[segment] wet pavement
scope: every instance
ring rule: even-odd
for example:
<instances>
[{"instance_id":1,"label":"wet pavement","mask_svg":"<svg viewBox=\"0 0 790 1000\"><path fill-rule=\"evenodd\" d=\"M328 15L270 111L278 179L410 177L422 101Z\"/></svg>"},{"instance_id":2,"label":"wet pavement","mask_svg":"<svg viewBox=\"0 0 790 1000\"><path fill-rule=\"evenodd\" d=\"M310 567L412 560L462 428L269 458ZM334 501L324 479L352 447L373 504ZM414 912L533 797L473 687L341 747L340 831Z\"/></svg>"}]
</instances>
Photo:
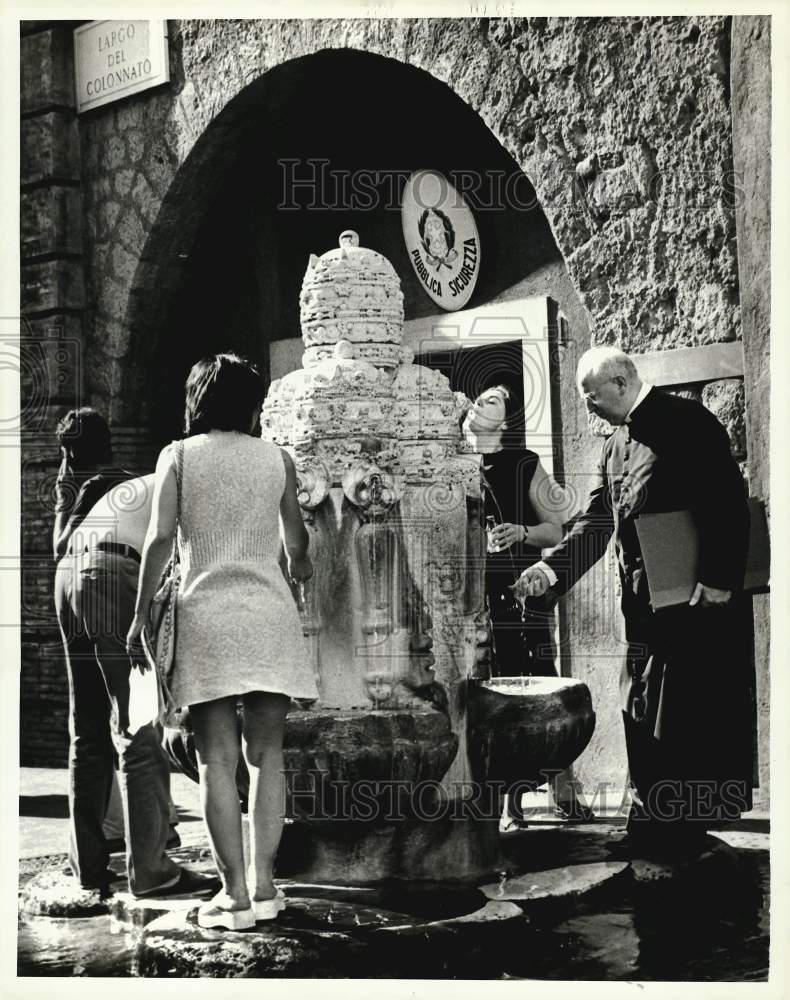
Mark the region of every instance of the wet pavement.
<instances>
[{"instance_id":1,"label":"wet pavement","mask_svg":"<svg viewBox=\"0 0 790 1000\"><path fill-rule=\"evenodd\" d=\"M672 866L614 860L608 848L618 829L607 821L581 825L546 823L502 838L502 870L473 884L382 883L372 886L319 885L280 880L289 904L276 921L245 932L200 931L195 922L196 903L188 899L139 907L118 883L107 914L80 919L20 915L17 968L19 976L301 977L685 981L762 981L767 978L769 931L769 839L766 822L758 819L710 840L711 850L698 862ZM37 875L63 869L66 820L30 815L31 784L23 785L20 889L33 884ZM196 789L190 782L182 792L176 775L173 794L179 809L183 846L171 856L213 874L199 817ZM42 796L52 795L49 783L63 780L64 773L34 776ZM112 868L123 874L123 856L113 855ZM46 835L36 826L47 819Z\"/></svg>"}]
</instances>

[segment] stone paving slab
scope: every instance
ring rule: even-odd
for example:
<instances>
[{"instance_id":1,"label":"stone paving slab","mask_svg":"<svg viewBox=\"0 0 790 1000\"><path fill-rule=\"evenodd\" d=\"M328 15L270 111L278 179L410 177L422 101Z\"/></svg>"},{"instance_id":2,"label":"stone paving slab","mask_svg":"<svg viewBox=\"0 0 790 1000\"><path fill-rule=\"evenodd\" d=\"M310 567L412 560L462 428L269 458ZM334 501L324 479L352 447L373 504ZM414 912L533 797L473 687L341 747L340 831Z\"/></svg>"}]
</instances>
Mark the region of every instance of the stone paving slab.
<instances>
[{"instance_id":1,"label":"stone paving slab","mask_svg":"<svg viewBox=\"0 0 790 1000\"><path fill-rule=\"evenodd\" d=\"M115 891L109 902L109 911L117 920L140 927L169 913L188 911L199 903L211 898L217 892L217 885L201 892L150 898L137 898L128 891Z\"/></svg>"},{"instance_id":2,"label":"stone paving slab","mask_svg":"<svg viewBox=\"0 0 790 1000\"><path fill-rule=\"evenodd\" d=\"M171 912L147 924L140 946L140 973L153 976L238 975L305 975L305 968L326 967L335 978L351 963L359 977L362 962L369 975L378 975L381 969L398 970L405 976L432 968L438 974L452 956L466 953L465 941L480 943L480 933L487 927L525 918L522 909L509 901L489 901L473 888L464 897L471 905L469 911L435 921L415 913L391 911L376 904L349 900L356 893L364 899L359 887L348 890L314 886L313 891L323 889L328 895L309 895L310 889L296 884L279 883L286 893L287 907L276 920L258 924L255 929L242 932L204 931L197 926L195 906ZM418 906L421 893L418 887L413 894ZM383 891L371 889L371 896Z\"/></svg>"},{"instance_id":3,"label":"stone paving slab","mask_svg":"<svg viewBox=\"0 0 790 1000\"><path fill-rule=\"evenodd\" d=\"M65 854L68 849L68 771L64 768L42 768L22 767L19 773L20 814L19 819L19 858L24 859ZM201 811L198 785L182 774L173 772L170 777L171 792L179 817L178 832L184 847L206 846L206 832Z\"/></svg>"},{"instance_id":4,"label":"stone paving slab","mask_svg":"<svg viewBox=\"0 0 790 1000\"><path fill-rule=\"evenodd\" d=\"M137 970L141 976L203 978L247 978L281 976L321 977L323 973L334 976L352 973L354 965L362 961L363 943L344 933L300 929L271 925L259 925L247 931L206 930L198 927L196 920L197 907L187 911L173 912L154 921L145 929L138 951Z\"/></svg>"},{"instance_id":5,"label":"stone paving slab","mask_svg":"<svg viewBox=\"0 0 790 1000\"><path fill-rule=\"evenodd\" d=\"M431 922L430 926L456 927L460 925L477 924L489 924L523 918L524 912L521 908L511 901L497 900L489 900L483 907L468 914L446 920Z\"/></svg>"},{"instance_id":6,"label":"stone paving slab","mask_svg":"<svg viewBox=\"0 0 790 1000\"><path fill-rule=\"evenodd\" d=\"M97 889L83 889L74 877L56 869L38 874L29 881L20 894L19 901L19 908L24 914L55 917L87 917L108 914L110 907L110 897Z\"/></svg>"},{"instance_id":7,"label":"stone paving slab","mask_svg":"<svg viewBox=\"0 0 790 1000\"><path fill-rule=\"evenodd\" d=\"M770 850L770 834L765 832L734 830L730 831L713 831L711 835L735 849L744 850Z\"/></svg>"},{"instance_id":8,"label":"stone paving slab","mask_svg":"<svg viewBox=\"0 0 790 1000\"><path fill-rule=\"evenodd\" d=\"M627 870L629 863L608 861L589 864L574 864L546 870L532 871L520 876L510 878L506 877L497 882L481 886L481 891L491 900L511 900L523 902L538 900L567 898L580 896L602 885Z\"/></svg>"}]
</instances>

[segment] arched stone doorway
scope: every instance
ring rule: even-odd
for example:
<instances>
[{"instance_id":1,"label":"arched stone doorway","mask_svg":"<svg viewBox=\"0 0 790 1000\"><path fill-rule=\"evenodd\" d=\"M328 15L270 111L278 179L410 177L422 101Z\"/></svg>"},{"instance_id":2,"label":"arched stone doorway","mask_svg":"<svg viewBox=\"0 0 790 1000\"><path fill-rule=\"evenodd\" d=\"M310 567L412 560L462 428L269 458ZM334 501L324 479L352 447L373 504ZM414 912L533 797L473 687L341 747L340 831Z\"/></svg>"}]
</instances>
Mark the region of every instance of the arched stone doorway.
<instances>
[{"instance_id":1,"label":"arched stone doorway","mask_svg":"<svg viewBox=\"0 0 790 1000\"><path fill-rule=\"evenodd\" d=\"M131 333L124 381L137 389L122 396L116 420L123 425L144 428L151 444L160 445L180 433L185 375L194 361L205 354L229 348L249 356L270 374L272 349L282 348L277 376L283 374L282 355L290 356L290 367L300 367L299 292L309 253L330 250L343 228L357 229L363 243L383 253L394 265L403 283L406 321L428 319L438 311L415 277L403 243L399 206L402 187L411 171L426 167L439 171L465 189L480 232L483 265L469 308L501 304L504 316L511 316L514 301L534 296L549 297L567 319L564 350L552 352L553 469L573 469L573 485L581 497L599 445L579 428L574 382L575 358L591 342L587 316L531 182L479 115L449 87L422 70L368 53L333 49L283 63L248 85L206 128L172 182L143 249L129 296L124 324ZM599 709L599 737L607 743L612 780L624 772L619 717ZM618 640L607 634L597 637L597 655L605 655ZM563 672L572 673L573 639L563 650ZM339 97L334 104L316 98L328 88ZM609 700L604 679L596 683L604 703ZM579 628L587 630L595 609L590 609Z\"/></svg>"},{"instance_id":2,"label":"arched stone doorway","mask_svg":"<svg viewBox=\"0 0 790 1000\"><path fill-rule=\"evenodd\" d=\"M550 294L579 320L583 310L573 294L561 254L530 181L476 113L449 88L425 72L389 59L349 50L329 50L288 62L266 73L233 99L207 128L176 175L142 251L129 296L125 321L132 335L126 377L140 389L123 399L119 423L152 426L164 438L178 432L180 390L188 367L202 354L230 348L250 356L268 372L270 342L299 338L298 297L308 255L333 247L342 228L356 228L364 243L383 253L395 265L404 286L406 320L428 316L438 309L416 281L402 240L399 207L402 188L410 172L426 165L457 181L474 210L483 248L481 272L470 306L494 302L520 284L519 295ZM336 100L324 100L329 80Z\"/></svg>"}]
</instances>

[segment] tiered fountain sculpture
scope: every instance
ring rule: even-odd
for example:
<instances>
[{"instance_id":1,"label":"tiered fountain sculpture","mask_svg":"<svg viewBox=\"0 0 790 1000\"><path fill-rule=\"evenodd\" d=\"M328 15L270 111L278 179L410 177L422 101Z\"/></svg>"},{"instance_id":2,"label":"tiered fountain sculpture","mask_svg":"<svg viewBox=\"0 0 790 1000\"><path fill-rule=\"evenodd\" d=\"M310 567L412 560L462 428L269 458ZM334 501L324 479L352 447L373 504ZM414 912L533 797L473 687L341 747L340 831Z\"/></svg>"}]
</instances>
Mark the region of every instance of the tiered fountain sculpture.
<instances>
[{"instance_id":1,"label":"tiered fountain sculpture","mask_svg":"<svg viewBox=\"0 0 790 1000\"><path fill-rule=\"evenodd\" d=\"M585 685L571 681L545 685L487 683L489 654L483 596L485 545L480 513L480 462L459 433L464 400L440 373L412 363L413 354L402 346L403 298L397 273L384 256L360 246L356 233L344 232L338 249L310 258L300 298L305 367L273 383L261 413L262 436L286 448L294 457L299 479L299 498L310 535L315 574L298 596L320 694L320 701L290 714L285 745L294 820L285 837L277 869L286 873L361 881L388 876L438 878L471 876L494 865L498 854L496 796L476 812L462 808L475 795L473 783L529 778L543 767L563 768L585 748L594 720Z\"/></svg>"}]
</instances>

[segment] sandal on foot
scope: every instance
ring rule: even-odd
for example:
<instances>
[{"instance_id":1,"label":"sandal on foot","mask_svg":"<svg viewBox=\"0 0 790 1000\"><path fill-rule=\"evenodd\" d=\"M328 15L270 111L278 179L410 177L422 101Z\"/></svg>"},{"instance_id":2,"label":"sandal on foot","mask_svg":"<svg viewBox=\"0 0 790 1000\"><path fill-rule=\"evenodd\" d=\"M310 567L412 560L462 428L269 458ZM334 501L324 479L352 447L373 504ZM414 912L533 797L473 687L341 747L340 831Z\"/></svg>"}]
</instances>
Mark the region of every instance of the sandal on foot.
<instances>
[{"instance_id":1,"label":"sandal on foot","mask_svg":"<svg viewBox=\"0 0 790 1000\"><path fill-rule=\"evenodd\" d=\"M247 929L254 927L256 918L252 907L239 910L232 910L219 906L213 899L199 906L197 914L197 923L199 927L206 929L218 928L235 931Z\"/></svg>"},{"instance_id":2,"label":"sandal on foot","mask_svg":"<svg viewBox=\"0 0 790 1000\"><path fill-rule=\"evenodd\" d=\"M160 898L183 895L196 895L211 891L216 891L220 884L218 879L214 876L207 876L193 869L181 868L177 874L160 886L149 889L133 891L133 895L136 899L155 898Z\"/></svg>"},{"instance_id":3,"label":"sandal on foot","mask_svg":"<svg viewBox=\"0 0 790 1000\"><path fill-rule=\"evenodd\" d=\"M275 919L279 913L286 908L286 900L282 890L278 888L275 896L269 899L263 900L258 900L252 899L252 908L254 912L256 921L262 921Z\"/></svg>"}]
</instances>

